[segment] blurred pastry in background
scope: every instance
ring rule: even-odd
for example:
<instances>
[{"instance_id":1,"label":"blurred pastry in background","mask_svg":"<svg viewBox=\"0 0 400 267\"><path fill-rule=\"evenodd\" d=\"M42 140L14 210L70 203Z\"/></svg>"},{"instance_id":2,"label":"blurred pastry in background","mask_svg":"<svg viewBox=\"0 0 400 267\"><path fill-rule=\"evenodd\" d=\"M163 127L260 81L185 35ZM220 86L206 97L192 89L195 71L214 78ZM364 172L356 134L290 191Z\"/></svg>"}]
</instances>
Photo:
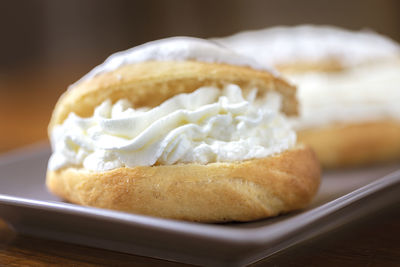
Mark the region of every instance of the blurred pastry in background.
<instances>
[{"instance_id":1,"label":"blurred pastry in background","mask_svg":"<svg viewBox=\"0 0 400 267\"><path fill-rule=\"evenodd\" d=\"M298 87L298 97L300 104L300 116L292 122L298 133L298 141L312 146L324 167L329 168L362 166L382 162L396 161L400 159L400 46L391 39L370 31L351 31L329 26L319 26L303 25L291 27L277 27L260 30L243 32L224 38L218 38L214 40L242 54L252 57L261 64L273 66L281 72L283 76Z\"/></svg>"},{"instance_id":2,"label":"blurred pastry in background","mask_svg":"<svg viewBox=\"0 0 400 267\"><path fill-rule=\"evenodd\" d=\"M49 127L49 131L53 152L48 164L47 185L51 192L73 203L168 218L205 222L248 221L269 217L304 207L311 201L318 189L320 180L320 166L312 150L308 147L296 144L296 134L284 114L297 114L296 89L249 58L241 56L215 43L202 39L183 37L177 37L155 41L115 54L70 87L57 103Z\"/></svg>"}]
</instances>

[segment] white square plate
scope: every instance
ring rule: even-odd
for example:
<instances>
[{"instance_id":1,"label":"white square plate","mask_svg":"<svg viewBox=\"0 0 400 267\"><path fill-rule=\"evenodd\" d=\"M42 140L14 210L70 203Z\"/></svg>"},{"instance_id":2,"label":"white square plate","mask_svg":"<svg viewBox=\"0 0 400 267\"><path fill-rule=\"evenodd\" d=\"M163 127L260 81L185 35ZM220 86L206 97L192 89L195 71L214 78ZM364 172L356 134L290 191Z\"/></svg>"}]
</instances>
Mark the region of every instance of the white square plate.
<instances>
[{"instance_id":1,"label":"white square plate","mask_svg":"<svg viewBox=\"0 0 400 267\"><path fill-rule=\"evenodd\" d=\"M169 220L101 209L80 206L63 202L48 192L44 186L47 161L51 151L45 143L4 155L0 159L0 217L9 222L19 233L145 256L196 264L221 266L226 265L232 266L249 264L302 241L332 229L399 199L400 191L400 164L344 171L328 172L324 174L320 190L314 201L307 209L281 216L249 223L207 224Z\"/></svg>"}]
</instances>

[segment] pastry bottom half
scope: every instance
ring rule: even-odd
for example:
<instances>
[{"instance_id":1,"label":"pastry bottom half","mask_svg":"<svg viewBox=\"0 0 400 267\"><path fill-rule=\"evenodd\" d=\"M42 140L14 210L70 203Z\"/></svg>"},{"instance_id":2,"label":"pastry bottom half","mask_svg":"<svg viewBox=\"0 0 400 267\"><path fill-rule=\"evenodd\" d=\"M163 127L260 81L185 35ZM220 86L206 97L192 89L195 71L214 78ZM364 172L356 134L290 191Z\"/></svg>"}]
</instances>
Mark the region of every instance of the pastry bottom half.
<instances>
[{"instance_id":1,"label":"pastry bottom half","mask_svg":"<svg viewBox=\"0 0 400 267\"><path fill-rule=\"evenodd\" d=\"M313 151L305 146L300 146L277 155L264 158L229 163L191 164L144 166L129 168L125 167L103 172L90 171L72 167L54 171L47 171L47 186L51 192L72 203L166 218L203 222L249 221L277 215L305 207L312 200L318 189L320 182L320 166Z\"/></svg>"}]
</instances>

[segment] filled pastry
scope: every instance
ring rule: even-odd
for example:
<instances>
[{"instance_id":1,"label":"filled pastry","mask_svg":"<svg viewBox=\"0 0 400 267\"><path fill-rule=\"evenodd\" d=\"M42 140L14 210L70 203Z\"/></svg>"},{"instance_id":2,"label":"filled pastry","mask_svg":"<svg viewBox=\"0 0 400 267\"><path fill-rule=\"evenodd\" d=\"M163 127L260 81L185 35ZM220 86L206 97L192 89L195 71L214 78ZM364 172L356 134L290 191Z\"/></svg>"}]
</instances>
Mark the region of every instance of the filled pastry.
<instances>
[{"instance_id":1,"label":"filled pastry","mask_svg":"<svg viewBox=\"0 0 400 267\"><path fill-rule=\"evenodd\" d=\"M293 125L298 133L298 140L311 146L315 151L322 165L327 168L350 167L400 160L400 46L390 39L370 31L352 31L326 26L305 26L278 27L255 31L242 32L228 37L214 40L237 52L253 58L261 64L273 66L280 71L285 78L298 87L299 117L293 120Z\"/></svg>"},{"instance_id":2,"label":"filled pastry","mask_svg":"<svg viewBox=\"0 0 400 267\"><path fill-rule=\"evenodd\" d=\"M296 135L285 115L294 115L297 111L295 88L250 59L240 56L221 46L207 40L185 37L174 37L148 43L113 55L69 88L61 97L55 107L48 129L53 152L49 161L46 184L50 191L68 201L79 204L167 218L206 222L247 221L273 216L306 206L317 192L320 179L320 168L313 151L308 147L296 144Z\"/></svg>"}]
</instances>

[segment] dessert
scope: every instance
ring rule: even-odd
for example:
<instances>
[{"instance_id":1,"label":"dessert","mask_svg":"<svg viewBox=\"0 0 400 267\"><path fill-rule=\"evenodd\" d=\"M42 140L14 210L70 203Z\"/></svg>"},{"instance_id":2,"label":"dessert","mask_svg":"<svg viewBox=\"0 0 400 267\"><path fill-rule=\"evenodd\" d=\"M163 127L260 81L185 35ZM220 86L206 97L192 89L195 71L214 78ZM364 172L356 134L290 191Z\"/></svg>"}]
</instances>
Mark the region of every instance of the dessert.
<instances>
[{"instance_id":1,"label":"dessert","mask_svg":"<svg viewBox=\"0 0 400 267\"><path fill-rule=\"evenodd\" d=\"M319 164L311 150L305 146L296 144L296 134L291 128L283 112L289 115L296 113L295 88L254 62L210 41L186 37L176 37L151 42L114 55L70 87L56 104L49 126L49 131L53 152L49 162L46 183L51 192L73 203L167 218L206 222L245 221L260 219L301 208L308 204L318 189L320 176Z\"/></svg>"},{"instance_id":2,"label":"dessert","mask_svg":"<svg viewBox=\"0 0 400 267\"><path fill-rule=\"evenodd\" d=\"M216 40L239 53L252 57L260 63L273 66L281 72L283 76L298 87L299 117L293 120L293 126L297 130L299 141L309 145L314 149L322 165L327 168L351 167L400 160L400 77L400 46L390 39L370 31L350 31L334 27L303 25L292 27L277 27L261 30L244 32Z\"/></svg>"}]
</instances>

